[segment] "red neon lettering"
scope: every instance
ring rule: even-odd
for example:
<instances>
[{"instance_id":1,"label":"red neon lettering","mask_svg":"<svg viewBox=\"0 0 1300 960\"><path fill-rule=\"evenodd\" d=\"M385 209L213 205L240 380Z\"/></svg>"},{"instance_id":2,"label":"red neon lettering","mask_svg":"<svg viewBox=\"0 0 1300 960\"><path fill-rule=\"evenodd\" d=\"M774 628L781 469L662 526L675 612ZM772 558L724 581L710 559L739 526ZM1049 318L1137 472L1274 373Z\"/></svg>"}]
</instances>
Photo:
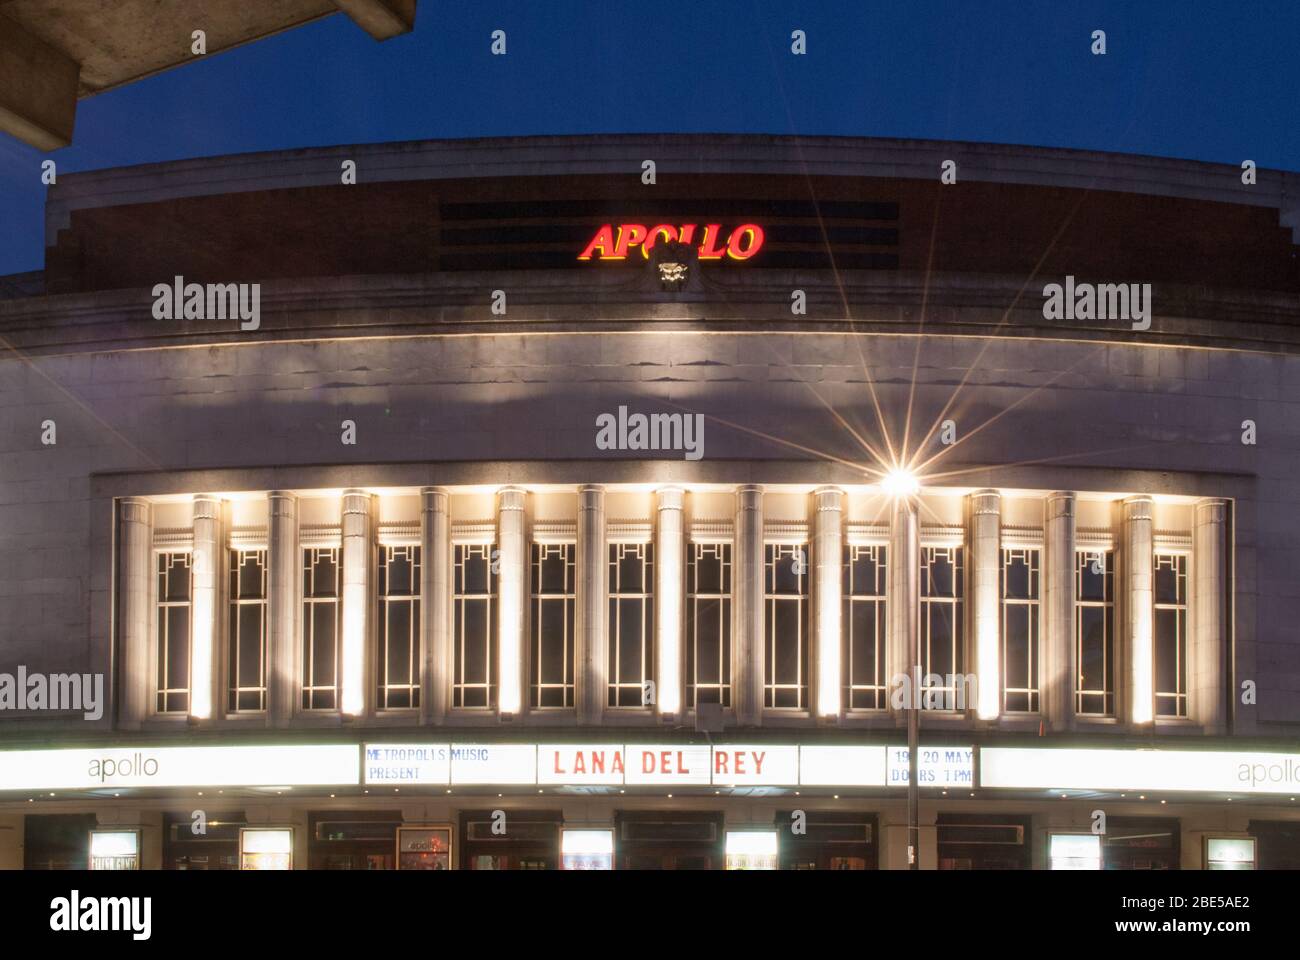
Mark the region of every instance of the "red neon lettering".
<instances>
[{"instance_id":1,"label":"red neon lettering","mask_svg":"<svg viewBox=\"0 0 1300 960\"><path fill-rule=\"evenodd\" d=\"M661 235L668 242L675 242L678 238L678 232L674 226L667 224L659 224L650 229L641 247L643 258L649 259L650 252Z\"/></svg>"},{"instance_id":2,"label":"red neon lettering","mask_svg":"<svg viewBox=\"0 0 1300 960\"><path fill-rule=\"evenodd\" d=\"M554 753L554 774L561 774L565 773L560 764L560 751L556 750Z\"/></svg>"},{"instance_id":3,"label":"red neon lettering","mask_svg":"<svg viewBox=\"0 0 1300 960\"><path fill-rule=\"evenodd\" d=\"M763 752L757 752L753 753L756 768L755 775L761 775L762 771L762 765L765 758L765 751Z\"/></svg>"},{"instance_id":4,"label":"red neon lettering","mask_svg":"<svg viewBox=\"0 0 1300 960\"><path fill-rule=\"evenodd\" d=\"M622 774L624 773L624 766L621 751L615 751L611 773Z\"/></svg>"},{"instance_id":5,"label":"red neon lettering","mask_svg":"<svg viewBox=\"0 0 1300 960\"><path fill-rule=\"evenodd\" d=\"M743 751L737 751L735 758L735 773L737 776L741 776L745 775L745 755Z\"/></svg>"},{"instance_id":6,"label":"red neon lettering","mask_svg":"<svg viewBox=\"0 0 1300 960\"><path fill-rule=\"evenodd\" d=\"M605 757L604 750L593 754L592 763L592 773L598 773L603 774L605 771Z\"/></svg>"},{"instance_id":7,"label":"red neon lettering","mask_svg":"<svg viewBox=\"0 0 1300 960\"><path fill-rule=\"evenodd\" d=\"M599 259L626 260L632 248L639 246L643 259L649 259L653 248L661 242L676 242L688 246L692 245L699 225L659 223L650 228L638 223L603 224L577 259L584 260ZM732 230L723 244L720 223L704 225L702 242L695 249L700 260L721 260L725 257L734 261L748 260L760 250L765 240L765 231L756 223L744 223Z\"/></svg>"},{"instance_id":8,"label":"red neon lettering","mask_svg":"<svg viewBox=\"0 0 1300 960\"><path fill-rule=\"evenodd\" d=\"M618 239L611 259L625 259L629 248L640 244L646 237L646 229L644 225L638 224L624 224L619 227Z\"/></svg>"},{"instance_id":9,"label":"red neon lettering","mask_svg":"<svg viewBox=\"0 0 1300 960\"><path fill-rule=\"evenodd\" d=\"M735 260L746 260L753 256L763 244L764 238L764 232L761 227L753 223L740 225L730 235L727 246L727 256ZM747 240L743 247L741 242Z\"/></svg>"},{"instance_id":10,"label":"red neon lettering","mask_svg":"<svg viewBox=\"0 0 1300 960\"><path fill-rule=\"evenodd\" d=\"M690 770L684 766L683 751L677 751L677 772L684 774L689 774Z\"/></svg>"},{"instance_id":11,"label":"red neon lettering","mask_svg":"<svg viewBox=\"0 0 1300 960\"><path fill-rule=\"evenodd\" d=\"M671 772L671 751L662 751L660 758L660 772L667 773Z\"/></svg>"},{"instance_id":12,"label":"red neon lettering","mask_svg":"<svg viewBox=\"0 0 1300 960\"><path fill-rule=\"evenodd\" d=\"M723 774L727 772L728 760L728 756L725 751L715 750L714 756L715 764L715 774Z\"/></svg>"},{"instance_id":13,"label":"red neon lettering","mask_svg":"<svg viewBox=\"0 0 1300 960\"><path fill-rule=\"evenodd\" d=\"M583 252L579 255L578 260L590 260L594 252L599 251L601 259L608 257L615 244L613 233L613 228L611 224L603 224L595 236Z\"/></svg>"},{"instance_id":14,"label":"red neon lettering","mask_svg":"<svg viewBox=\"0 0 1300 960\"><path fill-rule=\"evenodd\" d=\"M655 754L650 751L643 751L642 755L643 773L648 774L655 772Z\"/></svg>"},{"instance_id":15,"label":"red neon lettering","mask_svg":"<svg viewBox=\"0 0 1300 960\"><path fill-rule=\"evenodd\" d=\"M575 756L574 774L586 773L586 766L585 757L582 751L578 751Z\"/></svg>"},{"instance_id":16,"label":"red neon lettering","mask_svg":"<svg viewBox=\"0 0 1300 960\"><path fill-rule=\"evenodd\" d=\"M724 255L724 250L715 248L715 244L720 235L721 224L707 224L704 230L703 239L698 250L698 256L700 260L720 260Z\"/></svg>"}]
</instances>

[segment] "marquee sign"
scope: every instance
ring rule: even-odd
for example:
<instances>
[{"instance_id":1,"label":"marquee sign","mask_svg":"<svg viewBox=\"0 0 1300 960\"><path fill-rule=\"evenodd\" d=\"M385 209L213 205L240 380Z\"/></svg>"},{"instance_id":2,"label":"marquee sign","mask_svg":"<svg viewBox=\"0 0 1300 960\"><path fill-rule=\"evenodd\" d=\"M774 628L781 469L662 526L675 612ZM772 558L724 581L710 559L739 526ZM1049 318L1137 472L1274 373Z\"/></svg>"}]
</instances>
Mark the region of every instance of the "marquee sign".
<instances>
[{"instance_id":1,"label":"marquee sign","mask_svg":"<svg viewBox=\"0 0 1300 960\"><path fill-rule=\"evenodd\" d=\"M473 784L600 785L608 786L685 785L737 787L760 786L905 786L907 782L907 750L882 746L734 744L569 744L501 744L465 746L418 744L366 744L363 778L367 785L408 783L438 785ZM972 747L927 747L921 752L919 774L922 786L969 785L973 778Z\"/></svg>"},{"instance_id":2,"label":"marquee sign","mask_svg":"<svg viewBox=\"0 0 1300 960\"><path fill-rule=\"evenodd\" d=\"M89 789L113 787L244 786L342 786L359 784L356 745L296 745L292 746L117 747L63 750L25 750L0 752L0 790L53 789Z\"/></svg>"},{"instance_id":3,"label":"marquee sign","mask_svg":"<svg viewBox=\"0 0 1300 960\"><path fill-rule=\"evenodd\" d=\"M675 243L694 248L700 261L748 260L758 253L764 244L765 234L762 227L753 223L743 223L726 232L721 224L674 224L662 223L649 226L637 223L603 224L578 256L578 260L626 260L635 249L647 261L658 243Z\"/></svg>"},{"instance_id":4,"label":"marquee sign","mask_svg":"<svg viewBox=\"0 0 1300 960\"><path fill-rule=\"evenodd\" d=\"M1223 751L1017 748L983 748L980 752L980 786L985 788L1216 792L1232 794L1295 793L1300 790L1300 753L1293 754L1229 752Z\"/></svg>"},{"instance_id":5,"label":"marquee sign","mask_svg":"<svg viewBox=\"0 0 1300 960\"><path fill-rule=\"evenodd\" d=\"M261 786L548 785L776 787L800 786L905 788L908 756L905 747L880 745L517 743L398 743L168 747L142 746L0 751L0 791L30 790ZM1018 790L1139 790L1262 795L1300 793L1300 753L1068 748L985 748L979 749L979 787ZM927 789L975 785L973 747L924 745L918 757L919 783Z\"/></svg>"}]
</instances>

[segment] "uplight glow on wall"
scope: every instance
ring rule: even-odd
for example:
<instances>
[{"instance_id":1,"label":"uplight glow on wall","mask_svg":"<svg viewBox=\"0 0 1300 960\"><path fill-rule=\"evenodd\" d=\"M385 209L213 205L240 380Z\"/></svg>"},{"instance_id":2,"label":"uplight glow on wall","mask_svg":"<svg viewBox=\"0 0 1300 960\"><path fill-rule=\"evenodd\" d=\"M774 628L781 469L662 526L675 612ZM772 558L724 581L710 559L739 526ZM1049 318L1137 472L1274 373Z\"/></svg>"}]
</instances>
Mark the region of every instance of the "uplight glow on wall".
<instances>
[{"instance_id":1,"label":"uplight glow on wall","mask_svg":"<svg viewBox=\"0 0 1300 960\"><path fill-rule=\"evenodd\" d=\"M211 717L212 701L212 675L213 643L215 620L214 600L215 592L211 585L201 585L197 581L193 590L191 615L192 619L191 704L190 715L197 719L207 719Z\"/></svg>"},{"instance_id":2,"label":"uplight glow on wall","mask_svg":"<svg viewBox=\"0 0 1300 960\"><path fill-rule=\"evenodd\" d=\"M364 712L364 689L365 619L366 588L365 583L344 583L343 590L343 621L341 695L341 708L343 713L356 716Z\"/></svg>"},{"instance_id":3,"label":"uplight glow on wall","mask_svg":"<svg viewBox=\"0 0 1300 960\"><path fill-rule=\"evenodd\" d=\"M656 585L660 606L656 620L658 663L659 670L656 691L660 714L677 715L681 708L681 635L683 571L682 567L683 541L682 514L683 492L677 488L665 488L659 492L659 545L657 549Z\"/></svg>"}]
</instances>

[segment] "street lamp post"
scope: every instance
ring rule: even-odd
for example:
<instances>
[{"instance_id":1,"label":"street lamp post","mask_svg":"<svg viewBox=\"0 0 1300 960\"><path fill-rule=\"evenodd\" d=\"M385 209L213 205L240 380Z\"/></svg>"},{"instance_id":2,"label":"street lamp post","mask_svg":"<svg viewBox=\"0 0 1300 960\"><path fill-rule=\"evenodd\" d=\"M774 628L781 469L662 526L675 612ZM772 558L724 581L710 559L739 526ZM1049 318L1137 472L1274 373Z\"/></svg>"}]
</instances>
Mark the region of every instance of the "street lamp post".
<instances>
[{"instance_id":1,"label":"street lamp post","mask_svg":"<svg viewBox=\"0 0 1300 960\"><path fill-rule=\"evenodd\" d=\"M919 870L919 780L918 776L921 680L919 641L919 541L917 493L918 487L915 478L900 471L889 478L885 486L893 495L892 536L895 554L893 562L901 577L893 582L902 587L901 608L895 615L902 618L908 676L906 681L909 779L908 784L908 867L912 870Z\"/></svg>"}]
</instances>

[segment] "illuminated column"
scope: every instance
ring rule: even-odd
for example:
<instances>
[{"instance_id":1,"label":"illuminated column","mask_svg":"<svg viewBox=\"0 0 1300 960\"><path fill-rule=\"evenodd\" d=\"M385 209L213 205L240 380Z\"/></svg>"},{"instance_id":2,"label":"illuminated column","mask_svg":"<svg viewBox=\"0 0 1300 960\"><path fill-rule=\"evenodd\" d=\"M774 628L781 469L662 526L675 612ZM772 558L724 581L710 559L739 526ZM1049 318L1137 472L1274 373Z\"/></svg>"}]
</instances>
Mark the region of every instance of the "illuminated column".
<instances>
[{"instance_id":1,"label":"illuminated column","mask_svg":"<svg viewBox=\"0 0 1300 960\"><path fill-rule=\"evenodd\" d=\"M1153 500L1148 496L1138 496L1123 501L1124 552L1121 562L1124 583L1123 608L1127 625L1126 635L1128 640L1130 720L1135 724L1152 722L1154 709L1153 666L1154 649L1153 626Z\"/></svg>"},{"instance_id":2,"label":"illuminated column","mask_svg":"<svg viewBox=\"0 0 1300 960\"><path fill-rule=\"evenodd\" d=\"M1225 733L1227 715L1224 692L1224 666L1227 650L1227 637L1224 594L1226 587L1226 502L1218 499L1201 500L1195 507L1191 585L1192 615L1189 656L1191 667L1191 702L1189 714L1210 733Z\"/></svg>"},{"instance_id":3,"label":"illuminated column","mask_svg":"<svg viewBox=\"0 0 1300 960\"><path fill-rule=\"evenodd\" d=\"M292 721L296 691L297 627L300 615L299 590L302 563L298 542L297 499L293 493L286 491L271 491L268 495L267 609L268 677L268 716L273 727L288 727Z\"/></svg>"},{"instance_id":4,"label":"illuminated column","mask_svg":"<svg viewBox=\"0 0 1300 960\"><path fill-rule=\"evenodd\" d=\"M421 723L442 723L447 713L452 647L450 641L450 597L449 580L451 563L449 497L445 489L427 486L421 490L421 547L422 571L420 588L422 617L421 632L423 670L421 680Z\"/></svg>"},{"instance_id":5,"label":"illuminated column","mask_svg":"<svg viewBox=\"0 0 1300 960\"><path fill-rule=\"evenodd\" d=\"M903 675L909 678L909 696L919 698L919 687L922 676L914 675L917 664L911 661L909 638L918 631L919 617L920 572L918 502L915 497L899 496L893 498L888 562L887 605L887 622L888 644L887 668L891 699L891 711L901 717L905 712L893 710L893 693L896 677Z\"/></svg>"},{"instance_id":6,"label":"illuminated column","mask_svg":"<svg viewBox=\"0 0 1300 960\"><path fill-rule=\"evenodd\" d=\"M1073 716L1074 692L1077 671L1075 665L1075 612L1076 542L1075 495L1071 492L1053 492L1045 500L1043 586L1043 638L1040 679L1044 714L1053 731L1067 729Z\"/></svg>"},{"instance_id":7,"label":"illuminated column","mask_svg":"<svg viewBox=\"0 0 1300 960\"><path fill-rule=\"evenodd\" d=\"M841 668L843 529L843 491L832 486L814 490L813 573L812 593L814 597L817 677L816 696L816 712L818 717L839 717L841 710Z\"/></svg>"},{"instance_id":8,"label":"illuminated column","mask_svg":"<svg viewBox=\"0 0 1300 960\"><path fill-rule=\"evenodd\" d=\"M342 713L349 716L365 715L368 698L366 647L367 649L372 497L363 491L352 489L343 493L342 562L342 611L341 706Z\"/></svg>"},{"instance_id":9,"label":"illuminated column","mask_svg":"<svg viewBox=\"0 0 1300 960\"><path fill-rule=\"evenodd\" d=\"M576 681L576 710L578 722L585 725L600 723L607 696L606 676L607 588L607 560L604 487L597 485L583 485L579 490L576 562L577 566L575 663L578 670Z\"/></svg>"},{"instance_id":10,"label":"illuminated column","mask_svg":"<svg viewBox=\"0 0 1300 960\"><path fill-rule=\"evenodd\" d=\"M741 726L761 725L764 687L764 593L763 490L761 486L747 485L737 489L733 558L733 654L735 693L734 699L737 724Z\"/></svg>"},{"instance_id":11,"label":"illuminated column","mask_svg":"<svg viewBox=\"0 0 1300 960\"><path fill-rule=\"evenodd\" d=\"M995 490L983 490L971 495L970 511L971 571L975 652L977 676L977 712L980 720L994 720L999 716L1001 695L999 605L1000 531L1000 495Z\"/></svg>"},{"instance_id":12,"label":"illuminated column","mask_svg":"<svg viewBox=\"0 0 1300 960\"><path fill-rule=\"evenodd\" d=\"M658 490L655 558L655 619L658 662L656 682L657 706L660 715L678 715L681 710L682 676L681 672L682 636L684 532L683 517L684 491L675 487L666 487Z\"/></svg>"},{"instance_id":13,"label":"illuminated column","mask_svg":"<svg viewBox=\"0 0 1300 960\"><path fill-rule=\"evenodd\" d=\"M522 708L524 676L524 643L523 634L527 564L525 503L526 492L522 488L507 487L498 491L498 545L499 555L498 592L498 645L499 679L498 708L501 715L518 716Z\"/></svg>"},{"instance_id":14,"label":"illuminated column","mask_svg":"<svg viewBox=\"0 0 1300 960\"><path fill-rule=\"evenodd\" d=\"M192 523L193 535L191 565L191 642L190 717L205 720L211 717L213 709L216 648L215 639L215 619L216 581L218 566L218 547L220 539L220 501L208 495L196 495L192 504Z\"/></svg>"},{"instance_id":15,"label":"illuminated column","mask_svg":"<svg viewBox=\"0 0 1300 960\"><path fill-rule=\"evenodd\" d=\"M125 498L119 503L120 545L120 592L123 663L119 678L121 695L118 725L124 729L138 729L149 714L148 702L151 622L151 585L154 572L152 549L153 530L151 504L145 499Z\"/></svg>"}]
</instances>

